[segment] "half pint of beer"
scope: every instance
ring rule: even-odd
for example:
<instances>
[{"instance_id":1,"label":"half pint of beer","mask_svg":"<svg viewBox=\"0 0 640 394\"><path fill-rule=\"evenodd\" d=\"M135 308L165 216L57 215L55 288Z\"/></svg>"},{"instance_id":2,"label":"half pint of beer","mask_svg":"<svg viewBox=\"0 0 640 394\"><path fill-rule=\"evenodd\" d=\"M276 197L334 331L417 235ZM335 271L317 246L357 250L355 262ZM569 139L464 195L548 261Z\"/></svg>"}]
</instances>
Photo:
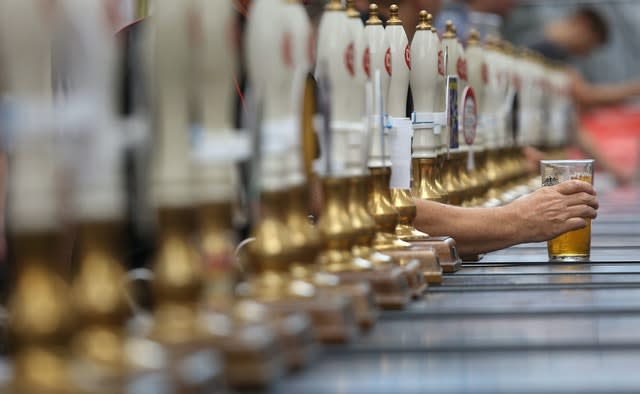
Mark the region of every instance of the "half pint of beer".
<instances>
[{"instance_id":1,"label":"half pint of beer","mask_svg":"<svg viewBox=\"0 0 640 394\"><path fill-rule=\"evenodd\" d=\"M578 262L589 261L590 256L591 236L591 219L587 219L587 225L585 228L565 233L549 241L548 242L548 254L550 262ZM562 182L575 179L587 182L593 184L593 178L594 160L543 160L541 163L541 174L542 186L552 186Z\"/></svg>"}]
</instances>

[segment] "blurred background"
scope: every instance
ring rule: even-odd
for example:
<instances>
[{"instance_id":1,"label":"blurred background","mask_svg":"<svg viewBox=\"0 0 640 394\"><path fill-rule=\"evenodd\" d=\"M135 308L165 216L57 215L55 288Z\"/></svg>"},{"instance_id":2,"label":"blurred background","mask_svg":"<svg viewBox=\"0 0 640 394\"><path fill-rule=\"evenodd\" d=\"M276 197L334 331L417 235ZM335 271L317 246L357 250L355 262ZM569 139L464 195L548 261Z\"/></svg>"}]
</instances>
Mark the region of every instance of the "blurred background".
<instances>
[{"instance_id":1,"label":"blurred background","mask_svg":"<svg viewBox=\"0 0 640 394\"><path fill-rule=\"evenodd\" d=\"M518 45L527 45L538 41L542 34L542 25L567 15L577 8L587 5L598 10L609 22L610 38L606 45L587 58L574 61L576 67L581 70L587 79L594 82L616 82L634 78L638 75L637 65L640 59L640 1L636 0L495 0L496 3L503 3L503 7L512 7L511 12L504 18L502 29L503 36ZM135 20L138 3L145 0L114 0L120 3L123 26ZM319 15L326 0L304 0L311 16ZM465 0L443 0L442 4L445 9ZM415 0L416 2L428 4L427 1ZM236 3L242 4L243 0Z\"/></svg>"},{"instance_id":2,"label":"blurred background","mask_svg":"<svg viewBox=\"0 0 640 394\"><path fill-rule=\"evenodd\" d=\"M574 60L574 65L583 72L586 79L595 82L617 82L637 78L640 58L640 1L634 0L594 0L590 1L578 0L513 0L514 6L513 10L504 22L503 29L504 36L514 43L520 45L526 45L538 41L542 32L541 26L555 19L565 16L580 6L588 5L598 10L609 21L610 37L609 41L590 56L584 59Z\"/></svg>"}]
</instances>

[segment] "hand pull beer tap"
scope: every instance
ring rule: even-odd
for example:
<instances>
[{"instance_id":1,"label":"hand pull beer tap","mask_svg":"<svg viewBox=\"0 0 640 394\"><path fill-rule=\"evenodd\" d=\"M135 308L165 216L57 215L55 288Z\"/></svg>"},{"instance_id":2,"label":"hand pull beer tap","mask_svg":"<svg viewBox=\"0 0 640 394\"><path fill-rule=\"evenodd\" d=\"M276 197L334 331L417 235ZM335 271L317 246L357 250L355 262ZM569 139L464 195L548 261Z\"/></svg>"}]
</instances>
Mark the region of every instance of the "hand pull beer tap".
<instances>
[{"instance_id":1,"label":"hand pull beer tap","mask_svg":"<svg viewBox=\"0 0 640 394\"><path fill-rule=\"evenodd\" d=\"M486 166L485 133L483 128L485 91L488 76L487 65L484 55L484 50L480 41L479 33L474 29L472 29L467 43L466 56L468 78L469 86L473 89L475 106L475 116L477 132L474 135L473 144L469 149L468 159L473 158L474 166L467 165L472 181L472 188L469 199L464 203L468 206L477 206L481 205L482 201L481 197L486 193L489 187L486 171ZM465 129L464 131L465 137L470 136L469 132Z\"/></svg>"},{"instance_id":2,"label":"hand pull beer tap","mask_svg":"<svg viewBox=\"0 0 640 394\"><path fill-rule=\"evenodd\" d=\"M374 247L381 251L393 249L408 248L409 244L397 238L395 231L398 220L398 213L392 203L389 187L389 182L391 174L391 162L389 154L389 132L387 126L387 100L389 92L389 83L392 71L391 49L387 32L378 16L378 8L376 4L371 4L369 8L369 18L366 23L365 34L368 44L368 51L365 51L365 70L374 85L374 98L373 115L369 123L374 131L368 165L371 172L371 180L369 200L369 210L376 222L376 235L374 239Z\"/></svg>"},{"instance_id":3,"label":"hand pull beer tap","mask_svg":"<svg viewBox=\"0 0 640 394\"><path fill-rule=\"evenodd\" d=\"M64 39L65 67L58 72L64 78L67 88L56 95L64 112L76 114L72 124L62 125L61 129L67 137L65 143L71 148L71 218L78 231L78 272L73 282L72 294L79 325L73 339L75 369L79 384L85 392L100 393L121 392L144 381L149 388L167 384L163 376L167 366L155 357L164 350L138 337L128 335L125 327L130 316L127 300L127 289L123 287L124 270L122 258L125 209L124 175L121 168L125 144L125 136L115 112L114 86L117 75L118 46L114 36L104 0L63 0L61 4L61 20L58 32ZM211 372L220 376L220 365ZM130 348L138 349L137 354L131 355ZM67 26L73 26L73 32L67 31Z\"/></svg>"},{"instance_id":4,"label":"hand pull beer tap","mask_svg":"<svg viewBox=\"0 0 640 394\"><path fill-rule=\"evenodd\" d=\"M498 183L501 170L499 160L499 142L498 113L501 101L501 92L499 80L499 69L497 48L498 44L497 38L492 36L488 36L485 41L485 56L487 67L487 80L484 99L483 108L485 112L481 124L486 137L487 154L485 168L487 179L489 183L489 188L484 197L484 206L488 207L500 205Z\"/></svg>"},{"instance_id":5,"label":"hand pull beer tap","mask_svg":"<svg viewBox=\"0 0 640 394\"><path fill-rule=\"evenodd\" d=\"M238 48L232 33L235 21L232 4L225 0L196 0L194 4L194 14L192 63L195 112L198 116L200 128L193 147L194 155L192 159L194 198L198 248L204 271L204 318L218 323L207 326L214 338L215 347L221 351L225 362L225 378L234 387L251 385L266 386L278 378L282 353L273 320L263 317L267 313L250 301L237 300L234 295L237 273L233 265L235 238L233 234L232 217L237 196L237 164L247 159L250 154L249 141L245 130L236 130L234 124L234 79L238 66ZM244 312L249 309L254 309L254 315L247 319ZM246 374L248 368L253 374ZM296 368L301 365L296 360Z\"/></svg>"},{"instance_id":6,"label":"hand pull beer tap","mask_svg":"<svg viewBox=\"0 0 640 394\"><path fill-rule=\"evenodd\" d=\"M333 140L331 146L324 146L329 156L333 158L333 173L323 176L324 207L318 223L324 242L324 249L320 256L320 261L325 269L337 275L344 281L350 283L365 281L371 284L377 301L381 306L396 308L405 304L408 298L406 281L399 270L379 269L378 262L372 260L371 242L375 225L366 209L366 203L359 191L367 191L367 171L363 165L368 155L368 130L362 124L362 108L357 108L350 104L351 111L345 111L341 103L349 101L349 97L359 93L364 96L363 86L369 66L367 49L362 50L362 62L354 57L355 46L353 38L362 36L358 48L367 46L366 34L360 21L354 18L349 18L341 7L331 8L331 2L321 20L318 41L318 64L316 74L327 79L327 83L320 82L319 86L329 86L326 103L330 106L331 120L328 132ZM344 32L341 36L336 31ZM332 32L327 26L333 27Z\"/></svg>"},{"instance_id":7,"label":"hand pull beer tap","mask_svg":"<svg viewBox=\"0 0 640 394\"><path fill-rule=\"evenodd\" d=\"M9 0L0 3L0 68L5 85L5 94L12 99L14 106L7 109L16 111L14 119L6 133L12 137L11 163L8 190L9 244L15 260L13 264L17 269L17 278L9 302L10 315L9 330L12 340L13 378L9 388L12 393L36 393L49 392L72 393L77 392L70 369L70 341L74 316L67 286L62 278L60 247L62 224L58 213L60 205L58 183L60 179L60 158L55 153L59 147L54 147L55 125L52 121L52 38L58 5L32 0Z\"/></svg>"},{"instance_id":8,"label":"hand pull beer tap","mask_svg":"<svg viewBox=\"0 0 640 394\"><path fill-rule=\"evenodd\" d=\"M427 235L416 230L412 225L416 208L411 195L410 171L411 159L411 143L414 133L410 118L406 118L406 106L411 66L410 48L406 34L402 26L402 22L398 17L398 6L394 4L390 8L391 17L387 23L386 30L390 41L392 73L390 81L390 86L387 99L388 105L389 119L392 127L389 148L392 165L392 170L390 182L392 201L399 214L399 222L396 228L396 232L399 237L406 241L417 238L426 237Z\"/></svg>"},{"instance_id":9,"label":"hand pull beer tap","mask_svg":"<svg viewBox=\"0 0 640 394\"><path fill-rule=\"evenodd\" d=\"M308 210L306 205L307 187L302 161L303 152L301 147L302 103L308 75L312 63L310 41L310 25L303 8L298 3L266 0L255 2L248 20L246 41L250 76L256 90L263 88L258 96L265 109L265 116L259 130L261 142L261 218L253 230L255 241L249 245L254 274L240 290L244 297L252 297L268 306L270 310L279 313L303 312L309 315L317 339L324 342L347 342L353 338L357 329L353 312L352 299L346 295L319 291L311 272L314 268L320 240L316 230L307 223ZM265 71L265 58L259 55L265 51L270 58ZM275 166L284 163L278 172ZM283 154L290 160L282 160Z\"/></svg>"},{"instance_id":10,"label":"hand pull beer tap","mask_svg":"<svg viewBox=\"0 0 640 394\"><path fill-rule=\"evenodd\" d=\"M389 109L390 123L392 127L389 149L391 153L392 171L390 183L393 203L399 214L399 222L395 229L401 239L408 240L412 235L418 237L427 235L418 232L412 228L410 223L415 215L410 213L415 209L410 190L410 174L411 140L413 136L413 129L410 121L406 116L406 103L411 65L410 50L407 37L401 21L398 17L398 8L395 4L390 7L391 16L386 29L390 42L392 72L387 102Z\"/></svg>"},{"instance_id":11,"label":"hand pull beer tap","mask_svg":"<svg viewBox=\"0 0 640 394\"><path fill-rule=\"evenodd\" d=\"M406 117L406 102L409 84L410 60L410 49L407 37L398 14L398 6L394 4L390 7L390 16L385 32L388 36L390 47L390 61L393 72L390 77L390 84L386 102L389 110L388 123L390 127L388 131L387 148L391 162L391 174L388 188L391 188L390 197L398 213L398 220L394 233L403 241L419 238L427 238L427 235L416 230L412 224L416 214L416 208L410 189L411 141L413 134L413 128L410 119ZM420 296L426 286L424 282L424 262L416 260L406 260L400 259L399 261L407 273L409 284L416 296ZM392 251L386 252L393 255Z\"/></svg>"},{"instance_id":12,"label":"hand pull beer tap","mask_svg":"<svg viewBox=\"0 0 640 394\"><path fill-rule=\"evenodd\" d=\"M437 178L438 155L440 154L441 136L443 132L435 113L437 101L444 101L444 90L439 95L438 82L444 78L444 72L442 61L442 53L437 35L431 31L430 16L426 11L422 10L419 14L420 22L416 28L410 51L411 65L410 80L415 111L412 115L414 133L412 145L412 169L413 175L412 192L415 197L438 202L447 202L447 191L439 185Z\"/></svg>"},{"instance_id":13,"label":"hand pull beer tap","mask_svg":"<svg viewBox=\"0 0 640 394\"><path fill-rule=\"evenodd\" d=\"M297 278L312 284L318 289L319 295L328 294L349 299L353 305L354 317L360 327L366 330L375 323L376 311L372 301L371 287L367 282L349 283L340 280L339 276L323 271L318 258L321 248L321 237L317 228L309 224L307 217L309 210L309 195L308 191L309 181L305 179L305 183L293 188L290 214L288 218L289 227L296 230L298 239L297 257L292 265L291 272ZM347 145L353 140L352 135L341 135L342 141L336 141L336 129L340 129L343 134L348 130L354 129L356 134L361 134L363 130L358 130L357 126L361 126L361 122L343 121L345 127L339 128L340 121L331 121L332 117L329 100L331 95L329 84L326 74L329 60L325 58L315 71L319 79L315 85L309 72L314 59L312 55L315 45L311 40L310 22L304 8L296 1L288 3L291 18L295 49L296 79L300 79L299 85L306 87L308 91L298 94L296 89L292 98L294 111L303 117L303 124L311 123L313 119L304 119L304 117L313 117L316 106L322 108L324 113L324 129L329 132L324 134L326 147L341 144L348 151ZM348 160L354 156L341 150L343 158L338 158L327 149L325 160L325 169L327 174L350 172ZM336 87L342 89L344 94L352 94L353 100L348 103L358 108L357 82L355 75L348 80L355 85L350 90L348 85ZM298 103L303 102L302 97L315 97L316 90L320 93L319 102L312 100L312 111L299 111ZM349 45L346 54L352 54L357 50ZM300 150L298 146L291 154L300 156ZM332 12L344 12L336 9ZM332 14L331 9L326 12ZM316 85L319 89L312 89ZM343 110L340 115L345 115Z\"/></svg>"},{"instance_id":14,"label":"hand pull beer tap","mask_svg":"<svg viewBox=\"0 0 640 394\"><path fill-rule=\"evenodd\" d=\"M219 378L221 374L220 356L214 347L214 339L202 320L201 308L205 281L203 276L204 270L201 258L193 238L195 233L194 192L189 131L190 127L189 106L190 100L189 77L191 69L191 39L189 27L193 17L195 2L190 0L177 3L170 0L159 0L154 2L154 12L146 33L146 42L149 46L147 63L152 101L152 124L154 132L154 149L152 158L151 181L152 197L158 225L158 244L153 266L155 277L151 287L155 296L154 321L147 335L152 340L162 345L168 353L172 383L177 390L211 390L220 385ZM192 361L210 372L195 379L179 367Z\"/></svg>"},{"instance_id":15,"label":"hand pull beer tap","mask_svg":"<svg viewBox=\"0 0 640 394\"><path fill-rule=\"evenodd\" d=\"M434 112L441 110L445 105L439 106L440 98L444 96L444 60L437 35L431 30L431 16L424 10L419 13L420 22L417 27L410 50L411 68L409 74L415 110L412 114L413 137L411 154L412 194L414 198L421 198L441 202L447 201L447 194L438 181L438 168L443 132L442 127L446 124L444 112ZM429 249L434 249L441 264L449 271L455 270L461 264L455 248L455 241L449 237L433 237L423 234L422 236L406 238L413 245L410 251L389 253L399 259L417 258L423 262L425 278L431 283L439 283L441 279L441 268L428 259ZM412 223L416 213L408 210L408 223ZM392 85L396 82L392 76Z\"/></svg>"},{"instance_id":16,"label":"hand pull beer tap","mask_svg":"<svg viewBox=\"0 0 640 394\"><path fill-rule=\"evenodd\" d=\"M455 205L461 205L465 199L468 185L468 178L464 164L466 153L460 143L460 129L459 106L461 93L466 83L466 67L463 50L458 40L455 27L451 21L447 21L446 29L442 37L442 44L445 60L445 73L446 77L445 96L448 123L447 127L449 140L447 158L444 166L443 183L449 196L449 203Z\"/></svg>"}]
</instances>

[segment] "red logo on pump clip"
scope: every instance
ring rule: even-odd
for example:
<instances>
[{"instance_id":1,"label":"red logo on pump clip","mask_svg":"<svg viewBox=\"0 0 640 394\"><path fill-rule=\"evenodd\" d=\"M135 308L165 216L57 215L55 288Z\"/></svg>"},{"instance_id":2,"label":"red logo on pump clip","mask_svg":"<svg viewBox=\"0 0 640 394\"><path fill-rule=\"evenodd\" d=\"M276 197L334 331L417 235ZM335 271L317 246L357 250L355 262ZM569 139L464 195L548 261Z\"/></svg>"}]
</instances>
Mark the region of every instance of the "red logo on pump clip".
<instances>
[{"instance_id":1,"label":"red logo on pump clip","mask_svg":"<svg viewBox=\"0 0 640 394\"><path fill-rule=\"evenodd\" d=\"M291 33L287 31L283 35L281 45L282 58L284 65L288 67L292 67L293 65L292 42L292 38Z\"/></svg>"},{"instance_id":2,"label":"red logo on pump clip","mask_svg":"<svg viewBox=\"0 0 640 394\"><path fill-rule=\"evenodd\" d=\"M309 64L314 64L315 62L316 46L316 38L314 33L313 32L309 34L307 46L307 56Z\"/></svg>"},{"instance_id":3,"label":"red logo on pump clip","mask_svg":"<svg viewBox=\"0 0 640 394\"><path fill-rule=\"evenodd\" d=\"M409 70L411 70L411 59L410 46L407 44L405 48L404 56L405 62Z\"/></svg>"},{"instance_id":4,"label":"red logo on pump clip","mask_svg":"<svg viewBox=\"0 0 640 394\"><path fill-rule=\"evenodd\" d=\"M369 47L367 47L364 52L363 57L363 68L367 77L370 78L370 52Z\"/></svg>"},{"instance_id":5,"label":"red logo on pump clip","mask_svg":"<svg viewBox=\"0 0 640 394\"><path fill-rule=\"evenodd\" d=\"M461 57L459 57L456 64L458 76L461 78L459 79L466 81L467 79L467 72L466 61Z\"/></svg>"},{"instance_id":6,"label":"red logo on pump clip","mask_svg":"<svg viewBox=\"0 0 640 394\"><path fill-rule=\"evenodd\" d=\"M483 61L481 68L481 76L483 83L487 84L488 82L488 67L486 63L484 62Z\"/></svg>"},{"instance_id":7,"label":"red logo on pump clip","mask_svg":"<svg viewBox=\"0 0 640 394\"><path fill-rule=\"evenodd\" d=\"M516 90L520 90L521 88L521 80L518 75L513 75L512 79L512 83Z\"/></svg>"},{"instance_id":8,"label":"red logo on pump clip","mask_svg":"<svg viewBox=\"0 0 640 394\"><path fill-rule=\"evenodd\" d=\"M393 75L392 74L391 54L390 48L387 48L386 52L385 53L384 62L385 68L389 76Z\"/></svg>"},{"instance_id":9,"label":"red logo on pump clip","mask_svg":"<svg viewBox=\"0 0 640 394\"><path fill-rule=\"evenodd\" d=\"M442 50L439 50L438 53L438 63L437 67L439 69L437 70L439 75L444 76L444 63L443 54Z\"/></svg>"},{"instance_id":10,"label":"red logo on pump clip","mask_svg":"<svg viewBox=\"0 0 640 394\"><path fill-rule=\"evenodd\" d=\"M349 75L353 76L355 75L354 62L354 42L350 43L348 47L346 48L344 58L345 56L345 65L349 73Z\"/></svg>"}]
</instances>

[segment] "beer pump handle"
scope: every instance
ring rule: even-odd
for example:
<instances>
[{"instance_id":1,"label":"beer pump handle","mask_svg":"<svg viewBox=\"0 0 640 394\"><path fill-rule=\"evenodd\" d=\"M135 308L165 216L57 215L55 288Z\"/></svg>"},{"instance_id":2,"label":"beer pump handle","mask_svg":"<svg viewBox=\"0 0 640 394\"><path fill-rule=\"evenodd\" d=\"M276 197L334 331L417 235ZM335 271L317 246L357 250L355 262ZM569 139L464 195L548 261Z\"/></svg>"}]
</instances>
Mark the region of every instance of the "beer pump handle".
<instances>
[{"instance_id":1,"label":"beer pump handle","mask_svg":"<svg viewBox=\"0 0 640 394\"><path fill-rule=\"evenodd\" d=\"M54 29L54 22L50 11L54 11L56 6L52 4L50 9L44 2L29 0L4 0L0 4L0 68L3 74L5 94L14 103L10 107L7 101L3 103L8 114L12 115L13 123L5 125L7 135L15 138L12 142L11 152L12 160L8 182L8 219L14 231L56 230L58 226L58 202L56 198L58 181L58 162L51 149L53 131L51 125L43 129L38 128L38 117L52 115L53 86L52 75L52 44L51 39Z\"/></svg>"},{"instance_id":2,"label":"beer pump handle","mask_svg":"<svg viewBox=\"0 0 640 394\"><path fill-rule=\"evenodd\" d=\"M118 47L113 32L113 26L105 9L105 0L62 0L61 3L66 23L59 31L65 38L62 44L69 55L66 60L68 68L64 77L68 87L63 94L58 94L58 108L76 119L70 124L61 124L60 128L67 137L62 144L69 148L75 185L72 194L72 213L79 221L112 220L121 220L124 215L125 200L121 167L121 160L126 140L124 132L117 121L115 91L113 87L116 83L118 59ZM82 135L74 133L75 129L82 129ZM68 25L73 26L73 31L65 30Z\"/></svg>"},{"instance_id":3,"label":"beer pump handle","mask_svg":"<svg viewBox=\"0 0 640 394\"><path fill-rule=\"evenodd\" d=\"M431 31L431 23L432 17L427 11L423 10L418 13L420 22L417 26L410 48L411 58L410 82L413 97L414 111L411 116L415 132L412 145L413 149L412 155L416 158L432 158L436 156L440 145L439 129L441 110L440 102L443 98L443 93L440 84L443 72L441 65L442 58L439 39L436 34Z\"/></svg>"},{"instance_id":4,"label":"beer pump handle","mask_svg":"<svg viewBox=\"0 0 640 394\"><path fill-rule=\"evenodd\" d=\"M390 50L390 57L389 62L392 72L390 79L387 100L387 111L389 115L395 118L406 118L406 105L410 74L411 63L409 42L401 21L398 16L399 10L398 5L392 4L390 8L391 17L389 18L385 32L389 40Z\"/></svg>"},{"instance_id":5,"label":"beer pump handle","mask_svg":"<svg viewBox=\"0 0 640 394\"><path fill-rule=\"evenodd\" d=\"M152 191L154 204L159 207L182 207L192 205L192 196L189 159L190 153L188 99L190 46L188 33L190 5L191 1L158 0L154 1L154 16L149 21L150 25L147 31L147 40L150 44L149 75L151 80L152 114L155 132L154 141L152 176Z\"/></svg>"}]
</instances>

